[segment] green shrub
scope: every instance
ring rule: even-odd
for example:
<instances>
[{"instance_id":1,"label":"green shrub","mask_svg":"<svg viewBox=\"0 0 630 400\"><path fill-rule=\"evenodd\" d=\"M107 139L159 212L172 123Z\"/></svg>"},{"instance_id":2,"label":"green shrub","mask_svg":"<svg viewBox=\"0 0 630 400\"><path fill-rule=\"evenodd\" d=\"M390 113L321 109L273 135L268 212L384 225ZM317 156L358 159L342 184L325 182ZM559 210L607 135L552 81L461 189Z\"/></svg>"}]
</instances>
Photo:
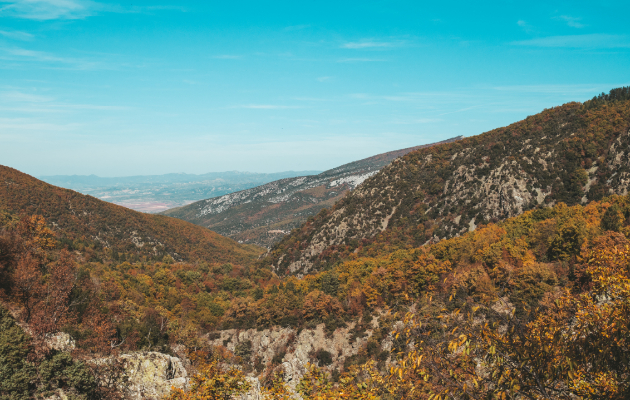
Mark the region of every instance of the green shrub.
<instances>
[{"instance_id":1,"label":"green shrub","mask_svg":"<svg viewBox=\"0 0 630 400\"><path fill-rule=\"evenodd\" d=\"M326 350L320 349L315 352L314 357L318 362L319 366L326 366L332 364L333 360L332 359L332 354Z\"/></svg>"},{"instance_id":2,"label":"green shrub","mask_svg":"<svg viewBox=\"0 0 630 400\"><path fill-rule=\"evenodd\" d=\"M552 271L544 264L534 264L536 265L526 266L519 270L514 278L513 290L510 298L520 309L524 306L535 306L543 298L544 294L552 290L557 284L557 279L556 274Z\"/></svg>"},{"instance_id":3,"label":"green shrub","mask_svg":"<svg viewBox=\"0 0 630 400\"><path fill-rule=\"evenodd\" d=\"M236 356L241 357L242 360L246 362L250 360L251 355L252 351L252 343L249 339L245 341L240 342L235 346L235 350L234 352Z\"/></svg>"},{"instance_id":4,"label":"green shrub","mask_svg":"<svg viewBox=\"0 0 630 400\"><path fill-rule=\"evenodd\" d=\"M40 380L42 384L40 388L44 393L52 391L58 388L63 389L70 399L83 400L91 399L95 397L97 392L97 382L92 372L86 365L81 362L75 362L68 353L58 353L46 360L42 361L39 367Z\"/></svg>"},{"instance_id":5,"label":"green shrub","mask_svg":"<svg viewBox=\"0 0 630 400\"><path fill-rule=\"evenodd\" d=\"M619 232L623 224L624 218L623 214L620 207L616 203L607 208L601 220L600 226L603 231L608 231Z\"/></svg>"},{"instance_id":6,"label":"green shrub","mask_svg":"<svg viewBox=\"0 0 630 400\"><path fill-rule=\"evenodd\" d=\"M19 400L31 398L31 394L35 388L36 369L26 360L31 348L31 339L15 322L9 313L4 309L0 307L0 400Z\"/></svg>"}]
</instances>

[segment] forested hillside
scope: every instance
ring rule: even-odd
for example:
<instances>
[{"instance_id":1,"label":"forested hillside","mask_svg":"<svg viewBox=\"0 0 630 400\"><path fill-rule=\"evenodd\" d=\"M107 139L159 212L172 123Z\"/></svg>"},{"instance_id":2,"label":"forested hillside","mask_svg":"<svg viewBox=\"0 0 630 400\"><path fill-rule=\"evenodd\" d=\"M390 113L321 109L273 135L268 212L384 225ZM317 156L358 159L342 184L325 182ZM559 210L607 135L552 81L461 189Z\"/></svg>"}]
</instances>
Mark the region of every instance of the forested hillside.
<instances>
[{"instance_id":1,"label":"forested hillside","mask_svg":"<svg viewBox=\"0 0 630 400\"><path fill-rule=\"evenodd\" d=\"M238 327L231 339L244 371L260 377L268 399L286 399L297 390L304 399L322 400L344 398L371 399L497 398L598 399L625 399L630 393L628 354L630 301L628 262L630 255L630 197L614 196L582 206L560 203L552 207L529 211L497 224L479 225L475 231L417 249L377 252L374 257L352 257L326 271L301 278L287 277L280 284L269 282L234 300L222 318L224 327ZM285 369L289 352L297 352L302 330L324 322L328 333L347 325L351 343L362 343L351 357L334 348L324 348L312 353L301 380L287 384L272 377ZM260 355L252 351L252 341L239 339L240 329L253 328L252 332L271 326L295 326L285 346L278 346L270 365L260 364ZM172 398L203 399L210 382L243 379L243 371L224 371L215 364L195 377L199 381L184 398L176 393ZM231 394L244 391L234 384Z\"/></svg>"},{"instance_id":2,"label":"forested hillside","mask_svg":"<svg viewBox=\"0 0 630 400\"><path fill-rule=\"evenodd\" d=\"M260 399L290 399L298 392L304 400L353 399L627 399L630 395L630 223L629 164L630 90L625 87L582 104L572 103L546 111L519 123L474 137L408 154L361 185L330 210L319 213L274 249L268 260L252 263L253 254L236 245L204 249L214 236L195 237L206 229L163 217L140 214L43 183L9 168L2 168L0 226L0 398L21 399L59 394L83 400L130 396L123 364L115 364L122 354L155 351L181 356L192 376L174 389L169 399L227 399L255 386ZM146 231L164 235L176 252L153 253L131 239ZM190 228L179 236L178 223ZM174 376L169 364L165 382Z\"/></svg>"},{"instance_id":3,"label":"forested hillside","mask_svg":"<svg viewBox=\"0 0 630 400\"><path fill-rule=\"evenodd\" d=\"M561 202L571 205L587 203L613 193L626 194L630 180L630 160L628 156L630 141L630 89L621 87L584 103L570 103L546 110L517 123L458 141L412 152L394 162L369 179L330 208L321 212L275 246L264 262L283 274L303 274L316 271L352 254L369 257L378 248L391 249L415 247L465 233L479 225L502 220L532 208L549 206Z\"/></svg>"},{"instance_id":4,"label":"forested hillside","mask_svg":"<svg viewBox=\"0 0 630 400\"><path fill-rule=\"evenodd\" d=\"M167 254L177 260L195 260L200 259L210 262L221 262L248 263L256 259L261 250L254 246L241 245L231 240L199 226L169 217L140 213L69 190L50 185L9 167L0 166L0 209L18 215L41 215L60 236L59 240L72 250L79 250L87 261L100 261L104 258L117 260L160 260Z\"/></svg>"},{"instance_id":5,"label":"forested hillside","mask_svg":"<svg viewBox=\"0 0 630 400\"><path fill-rule=\"evenodd\" d=\"M182 207L163 212L164 215L176 217L206 227L240 242L254 244L265 247L270 247L279 242L286 233L298 227L310 217L317 214L321 209L332 206L348 192L395 159L415 150L436 145L434 143L384 153L343 165L315 175L283 179L268 183L254 188L204 200ZM456 137L438 143L448 143L462 138Z\"/></svg>"},{"instance_id":6,"label":"forested hillside","mask_svg":"<svg viewBox=\"0 0 630 400\"><path fill-rule=\"evenodd\" d=\"M189 349L205 348L199 338L209 328L213 328L222 309L214 304L207 288L231 287L242 282L239 278L261 251L255 246L244 246L201 227L168 217L143 214L68 190L54 187L10 168L0 166L0 399L61 398L82 399L157 398L162 391L169 392L172 385L185 386L185 372L180 361L177 380L170 355L179 346L184 357ZM210 271L221 271L226 280L213 281ZM186 264L175 260L191 260ZM142 375L150 370L150 378Z\"/></svg>"}]
</instances>

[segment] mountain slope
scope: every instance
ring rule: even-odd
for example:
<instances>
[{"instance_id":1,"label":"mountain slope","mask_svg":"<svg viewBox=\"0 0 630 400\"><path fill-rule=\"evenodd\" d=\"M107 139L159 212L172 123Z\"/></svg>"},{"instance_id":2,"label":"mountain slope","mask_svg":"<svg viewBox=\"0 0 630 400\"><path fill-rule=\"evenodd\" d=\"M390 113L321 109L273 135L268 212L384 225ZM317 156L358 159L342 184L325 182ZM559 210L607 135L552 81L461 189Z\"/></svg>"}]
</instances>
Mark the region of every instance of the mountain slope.
<instances>
[{"instance_id":1,"label":"mountain slope","mask_svg":"<svg viewBox=\"0 0 630 400\"><path fill-rule=\"evenodd\" d=\"M168 254L177 260L195 260L199 258L214 262L222 262L249 263L259 255L261 250L254 246L244 246L207 229L179 220L163 216L144 214L69 190L53 186L11 168L0 165L0 209L16 214L30 215L37 214L44 216L58 234L67 242L101 247L132 256L145 256L151 259L160 259Z\"/></svg>"},{"instance_id":2,"label":"mountain slope","mask_svg":"<svg viewBox=\"0 0 630 400\"><path fill-rule=\"evenodd\" d=\"M576 102L546 110L517 123L458 141L416 151L396 160L342 199L331 209L321 213L279 243L263 262L281 273L304 274L333 263L351 254L368 255L386 247L396 248L416 246L465 233L479 225L517 215L530 208L564 202L570 205L600 198L611 193L626 194L630 183L630 160L627 153L630 142L630 88L620 88L582 104Z\"/></svg>"},{"instance_id":3,"label":"mountain slope","mask_svg":"<svg viewBox=\"0 0 630 400\"><path fill-rule=\"evenodd\" d=\"M307 218L316 214L323 208L330 207L347 193L395 159L415 150L435 145L429 144L385 153L343 165L316 175L283 179L250 189L204 200L183 207L165 211L162 214L182 219L211 229L219 233L244 243L251 243L263 246L270 246L279 241L285 233L301 225ZM447 143L462 138L458 137L438 143Z\"/></svg>"}]
</instances>

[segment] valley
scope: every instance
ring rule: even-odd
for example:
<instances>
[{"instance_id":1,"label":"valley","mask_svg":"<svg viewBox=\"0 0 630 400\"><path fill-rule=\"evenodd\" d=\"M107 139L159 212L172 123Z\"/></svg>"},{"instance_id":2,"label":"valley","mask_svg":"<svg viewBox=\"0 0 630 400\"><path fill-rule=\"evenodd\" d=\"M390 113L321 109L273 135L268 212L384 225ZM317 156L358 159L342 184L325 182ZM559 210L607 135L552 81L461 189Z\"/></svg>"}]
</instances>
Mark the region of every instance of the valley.
<instances>
[{"instance_id":1,"label":"valley","mask_svg":"<svg viewBox=\"0 0 630 400\"><path fill-rule=\"evenodd\" d=\"M158 215L141 213L41 181L7 166L0 170L0 398L155 399L477 399L481 398L622 399L630 395L630 194L630 87L621 87L584 102L571 102L544 110L521 121L480 134L379 155L315 175L285 178L184 206Z\"/></svg>"}]
</instances>

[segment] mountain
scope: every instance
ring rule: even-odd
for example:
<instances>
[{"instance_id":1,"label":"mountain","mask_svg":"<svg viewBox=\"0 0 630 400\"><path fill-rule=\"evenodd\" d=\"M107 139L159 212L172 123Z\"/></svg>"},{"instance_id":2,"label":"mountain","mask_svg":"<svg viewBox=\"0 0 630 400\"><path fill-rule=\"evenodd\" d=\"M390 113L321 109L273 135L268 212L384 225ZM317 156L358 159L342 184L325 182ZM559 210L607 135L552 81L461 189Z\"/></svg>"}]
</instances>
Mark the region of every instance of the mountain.
<instances>
[{"instance_id":1,"label":"mountain","mask_svg":"<svg viewBox=\"0 0 630 400\"><path fill-rule=\"evenodd\" d=\"M40 176L39 179L51 184L94 196L100 199L142 212L159 212L170 208L182 206L205 198L218 196L250 188L280 179L319 173L321 171L289 171L274 173L258 173L234 171L208 173L199 175L179 173L159 175L119 177L101 177L94 175L70 175Z\"/></svg>"},{"instance_id":2,"label":"mountain","mask_svg":"<svg viewBox=\"0 0 630 400\"><path fill-rule=\"evenodd\" d=\"M251 382L252 388L276 398L298 392L306 400L389 395L393 398L610 398L629 398L630 279L627 268L630 257L630 88L622 88L584 103L569 103L481 135L410 152L367 179L328 210L324 210L289 235L255 266L226 263L244 248L225 238L222 249L196 237L206 229L160 216L141 214L47 184L7 167L0 167L0 328L1 395L24 398L53 395L82 398L116 398L106 391L125 386L124 398L157 398L174 386L170 399L205 397L214 382ZM107 238L113 251L129 249L128 258L149 247L138 242L138 233L152 230L179 252L139 255L153 259L107 262L81 260L91 247ZM33 217L17 222L5 212L45 215L58 235L56 241ZM199 262L184 251L200 249L215 263ZM195 262L173 263L166 254ZM128 362L103 363L107 355ZM182 394L190 375L190 393Z\"/></svg>"},{"instance_id":3,"label":"mountain","mask_svg":"<svg viewBox=\"0 0 630 400\"><path fill-rule=\"evenodd\" d=\"M317 175L305 176L283 179L250 189L204 200L182 207L165 211L162 214L182 219L208 228L243 243L248 243L269 247L277 242L287 233L301 224L324 208L330 207L347 193L395 159L415 150L436 145L428 144L384 153L340 166ZM447 143L460 140L460 136L438 143Z\"/></svg>"},{"instance_id":4,"label":"mountain","mask_svg":"<svg viewBox=\"0 0 630 400\"><path fill-rule=\"evenodd\" d=\"M66 243L85 251L106 248L111 252L122 253L122 257L161 259L168 254L176 260L188 260L193 261L199 259L215 262L249 263L259 255L262 250L254 246L244 246L211 231L187 222L164 216L144 214L66 189L53 186L9 167L0 166L0 208L13 214L28 215L42 215Z\"/></svg>"},{"instance_id":5,"label":"mountain","mask_svg":"<svg viewBox=\"0 0 630 400\"><path fill-rule=\"evenodd\" d=\"M463 234L482 224L499 221L536 207L547 207L560 202L570 205L601 199L605 195L627 193L630 182L630 162L628 149L630 145L630 88L619 88L584 103L574 102L546 110L522 121L475 136L418 150L407 154L372 176L330 208L318 214L275 246L263 264L272 266L276 272L301 275L319 270L353 254L368 256L383 249L408 248Z\"/></svg>"}]
</instances>

